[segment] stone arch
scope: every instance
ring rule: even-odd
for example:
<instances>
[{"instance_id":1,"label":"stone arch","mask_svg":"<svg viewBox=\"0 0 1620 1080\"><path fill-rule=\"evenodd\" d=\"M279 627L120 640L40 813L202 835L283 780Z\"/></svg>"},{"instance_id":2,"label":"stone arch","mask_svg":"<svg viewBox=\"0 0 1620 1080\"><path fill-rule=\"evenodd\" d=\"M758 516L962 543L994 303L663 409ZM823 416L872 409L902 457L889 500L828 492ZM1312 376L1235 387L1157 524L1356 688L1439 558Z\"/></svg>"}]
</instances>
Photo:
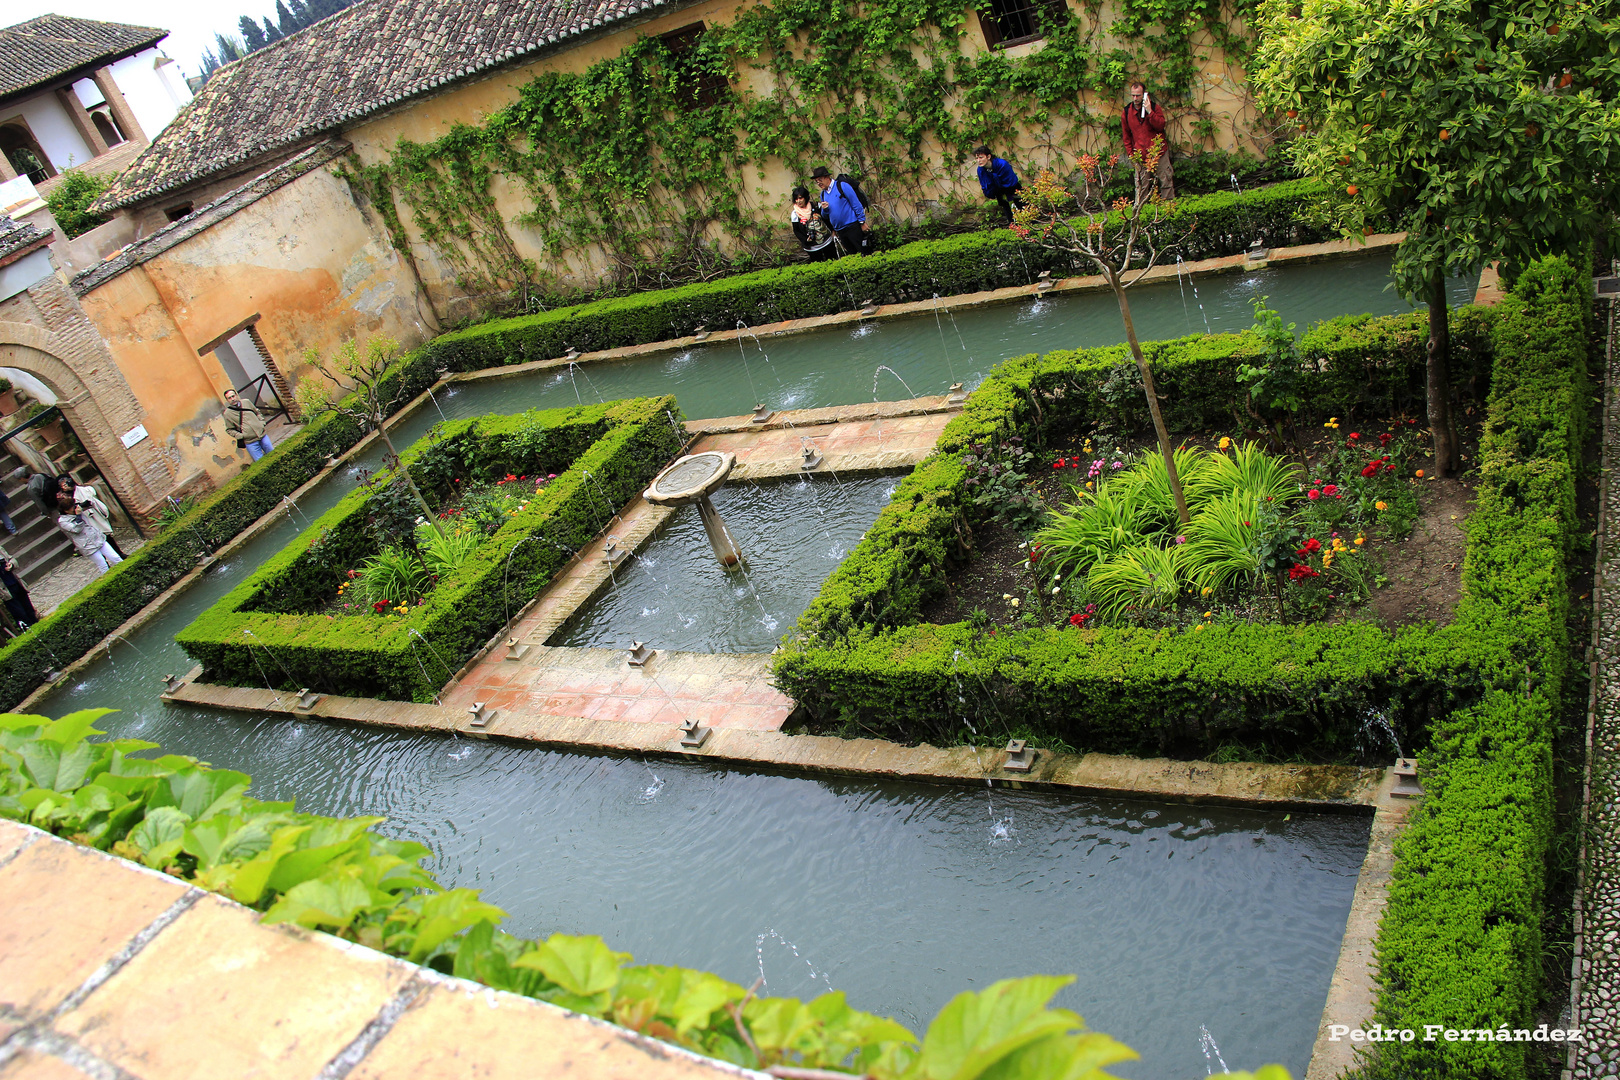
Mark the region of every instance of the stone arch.
<instances>
[{"instance_id":1,"label":"stone arch","mask_svg":"<svg viewBox=\"0 0 1620 1080\"><path fill-rule=\"evenodd\" d=\"M57 395L57 404L103 476L132 511L143 514L153 509L174 482L154 440L148 438L127 449L119 436L143 421L145 412L97 334L78 342L31 324L0 320L0 366L31 372Z\"/></svg>"}]
</instances>

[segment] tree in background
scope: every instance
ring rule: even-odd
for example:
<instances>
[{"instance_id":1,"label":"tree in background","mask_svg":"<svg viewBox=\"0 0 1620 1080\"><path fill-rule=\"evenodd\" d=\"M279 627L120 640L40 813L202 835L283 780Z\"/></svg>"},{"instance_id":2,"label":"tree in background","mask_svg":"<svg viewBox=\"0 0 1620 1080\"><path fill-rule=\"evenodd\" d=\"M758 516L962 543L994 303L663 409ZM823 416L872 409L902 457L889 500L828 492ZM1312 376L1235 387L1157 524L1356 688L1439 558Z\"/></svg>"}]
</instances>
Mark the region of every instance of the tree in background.
<instances>
[{"instance_id":1,"label":"tree in background","mask_svg":"<svg viewBox=\"0 0 1620 1080\"><path fill-rule=\"evenodd\" d=\"M353 0L276 0L276 18L264 17L262 21L245 14L239 17L238 26L241 36L237 38L216 34L216 48L205 52L199 62L204 83L219 68L349 7Z\"/></svg>"},{"instance_id":2,"label":"tree in background","mask_svg":"<svg viewBox=\"0 0 1620 1080\"><path fill-rule=\"evenodd\" d=\"M1159 200L1155 170L1159 150L1151 151L1143 169L1137 172L1133 198L1119 197L1110 206L1103 193L1108 179L1098 158L1087 153L1077 161L1084 185L1077 196L1061 186L1052 170L1043 169L1026 195L1027 205L1014 211L1013 231L1025 240L1068 255L1076 262L1099 272L1113 293L1120 311L1129 349L1138 369L1181 525L1189 524L1190 518L1169 435L1163 419L1151 367L1140 347L1126 291L1146 274L1167 250L1172 250L1184 236L1167 237L1167 215L1173 204ZM1106 163L1110 172L1119 161L1117 155Z\"/></svg>"},{"instance_id":3,"label":"tree in background","mask_svg":"<svg viewBox=\"0 0 1620 1080\"><path fill-rule=\"evenodd\" d=\"M74 238L104 223L108 218L88 213L88 207L113 184L114 177L92 174L80 169L70 169L63 173L57 185L44 197L57 224L68 238Z\"/></svg>"},{"instance_id":4,"label":"tree in background","mask_svg":"<svg viewBox=\"0 0 1620 1080\"><path fill-rule=\"evenodd\" d=\"M1324 180L1330 192L1321 210L1349 236L1385 229L1407 232L1395 255L1395 284L1409 300L1429 303L1427 409L1438 474L1455 472L1459 453L1449 399L1449 340L1445 277L1475 272L1498 259L1508 279L1538 255L1580 248L1604 229L1615 209L1620 170L1620 116L1615 101L1620 79L1620 28L1609 7L1590 2L1433 0L1419 5L1360 0L1264 0L1252 80L1260 105L1286 124L1293 137L1289 152L1300 171Z\"/></svg>"},{"instance_id":5,"label":"tree in background","mask_svg":"<svg viewBox=\"0 0 1620 1080\"><path fill-rule=\"evenodd\" d=\"M251 17L244 15L239 18L239 26L242 36L250 52L264 47L268 40L263 30Z\"/></svg>"}]
</instances>

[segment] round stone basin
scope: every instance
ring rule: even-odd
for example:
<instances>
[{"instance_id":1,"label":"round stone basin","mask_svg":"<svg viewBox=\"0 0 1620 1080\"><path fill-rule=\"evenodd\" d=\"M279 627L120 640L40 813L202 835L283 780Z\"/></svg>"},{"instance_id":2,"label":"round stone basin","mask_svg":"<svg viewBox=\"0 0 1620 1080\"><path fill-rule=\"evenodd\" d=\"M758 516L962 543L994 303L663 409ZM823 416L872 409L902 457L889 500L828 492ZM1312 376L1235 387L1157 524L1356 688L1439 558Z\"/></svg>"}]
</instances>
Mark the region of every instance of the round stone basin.
<instances>
[{"instance_id":1,"label":"round stone basin","mask_svg":"<svg viewBox=\"0 0 1620 1080\"><path fill-rule=\"evenodd\" d=\"M679 458L656 477L644 493L644 498L651 503L668 506L686 505L702 500L722 486L735 464L735 454L711 451Z\"/></svg>"}]
</instances>

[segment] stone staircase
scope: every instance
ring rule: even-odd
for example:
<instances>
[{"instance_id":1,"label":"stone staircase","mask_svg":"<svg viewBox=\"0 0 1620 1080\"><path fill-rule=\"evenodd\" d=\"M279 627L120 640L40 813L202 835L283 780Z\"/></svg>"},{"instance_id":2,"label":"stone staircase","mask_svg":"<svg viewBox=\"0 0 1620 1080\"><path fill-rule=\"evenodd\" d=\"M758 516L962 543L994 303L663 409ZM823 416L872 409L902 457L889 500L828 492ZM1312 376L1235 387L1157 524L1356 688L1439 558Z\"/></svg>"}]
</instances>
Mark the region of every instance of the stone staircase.
<instances>
[{"instance_id":1,"label":"stone staircase","mask_svg":"<svg viewBox=\"0 0 1620 1080\"><path fill-rule=\"evenodd\" d=\"M27 585L35 585L46 575L75 554L71 541L57 526L54 516L45 516L29 494L25 482L9 480L9 474L25 462L9 451L0 453L0 488L11 500L7 511L18 531L6 537L0 529L0 544L17 563L19 575ZM63 454L60 459L51 457L56 471L68 471L79 481L94 484L109 503L104 483L82 454Z\"/></svg>"}]
</instances>

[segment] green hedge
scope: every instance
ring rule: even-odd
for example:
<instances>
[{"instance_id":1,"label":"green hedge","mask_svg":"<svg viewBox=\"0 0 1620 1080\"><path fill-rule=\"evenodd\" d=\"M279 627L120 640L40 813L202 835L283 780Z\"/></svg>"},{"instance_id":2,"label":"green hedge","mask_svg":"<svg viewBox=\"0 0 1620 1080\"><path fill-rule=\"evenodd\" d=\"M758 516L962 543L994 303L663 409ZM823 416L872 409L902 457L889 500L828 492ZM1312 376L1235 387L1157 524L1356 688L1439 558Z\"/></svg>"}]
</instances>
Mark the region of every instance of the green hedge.
<instances>
[{"instance_id":1,"label":"green hedge","mask_svg":"<svg viewBox=\"0 0 1620 1080\"><path fill-rule=\"evenodd\" d=\"M1482 479L1470 518L1458 623L1489 627L1512 643L1513 663L1495 674L1484 700L1443 720L1420 764L1426 795L1397 847L1395 868L1378 943L1380 986L1376 1019L1387 1027L1530 1028L1543 990L1542 929L1554 825L1553 748L1565 684L1571 676L1568 561L1580 529L1575 516L1576 483L1592 400L1587 370L1592 294L1585 274L1561 259L1531 265L1501 304L1495 328L1495 379L1482 446ZM1530 1071L1527 1043L1420 1041L1382 1045L1367 1074L1393 1078L1518 1078Z\"/></svg>"},{"instance_id":2,"label":"green hedge","mask_svg":"<svg viewBox=\"0 0 1620 1080\"><path fill-rule=\"evenodd\" d=\"M422 603L403 616L333 616L284 610L291 582L300 604L317 595L331 596L359 550L357 536L373 493L362 489L351 493L178 635L176 641L203 666L206 681L263 687L268 677L278 688L309 686L344 695L428 701L450 676L547 582L568 557L601 530L609 513L630 500L681 447L669 415L678 415L672 396L452 422L403 454L403 466L417 475L428 448L476 477L483 473L526 473L571 463L476 551L460 569L440 580Z\"/></svg>"},{"instance_id":3,"label":"green hedge","mask_svg":"<svg viewBox=\"0 0 1620 1080\"><path fill-rule=\"evenodd\" d=\"M1483 691L1483 669L1505 669L1515 662L1499 633L1482 624L1406 628L1394 634L1372 627L1258 625L1193 632L1099 628L999 632L993 639L967 626L914 625L924 603L944 589L948 564L965 556L973 518L960 453L976 442L1017 434L1039 443L1087 420L1112 414L1129 429L1146 425L1145 408L1135 393L1112 403L1099 388L1107 374L1128 358L1124 346L1017 357L998 366L941 434L938 454L907 478L849 558L829 578L799 621L796 640L777 655L776 683L821 722L853 722L904 741L951 736L964 722L975 729L1042 731L1089 750L1198 756L1229 740L1334 751L1355 746L1370 708L1393 708L1408 727L1420 728ZM1422 402L1426 316L1416 315L1333 321L1306 334L1307 396L1336 411L1340 394L1371 408L1396 409ZM1259 348L1247 334L1146 343L1172 431L1203 431L1230 423L1237 408L1235 367ZM1492 313L1468 307L1452 313L1458 383L1488 381Z\"/></svg>"},{"instance_id":4,"label":"green hedge","mask_svg":"<svg viewBox=\"0 0 1620 1080\"><path fill-rule=\"evenodd\" d=\"M533 315L491 322L441 336L428 347L437 361L459 371L558 357L570 348L591 351L687 336L700 324L716 330L848 311L866 302L895 303L1030 284L1039 273L1049 270L1061 276L1092 271L1019 239L1006 229L914 243L873 256L755 272L678 288L601 301ZM1241 253L1257 234L1273 245L1327 239L1328 233L1300 224L1297 213L1320 197L1320 186L1312 181L1292 181L1240 194L1222 193L1180 200L1174 226L1194 225L1181 250L1188 260Z\"/></svg>"},{"instance_id":5,"label":"green hedge","mask_svg":"<svg viewBox=\"0 0 1620 1080\"><path fill-rule=\"evenodd\" d=\"M713 283L564 308L533 317L490 323L437 338L402 358L384 389L404 403L436 382L441 368L459 372L562 355L571 344L583 349L643 343L686 334L701 323L720 329L743 317L752 325L795 315L820 315L848 309L853 301L916 299L1023 283L1050 266L1033 246L1017 244L1005 230L917 243L882 255L830 264L742 275ZM317 474L328 455L345 453L363 434L350 418L329 414L308 425L248 471L235 478L113 570L79 592L29 632L0 648L0 708L14 707L44 682L46 674L78 659L193 568L204 547L216 550ZM1181 200L1182 212L1198 220L1190 257L1236 253L1257 230L1273 245L1325 238L1297 220L1297 213L1319 193L1310 181L1294 181L1237 194L1221 194Z\"/></svg>"}]
</instances>

